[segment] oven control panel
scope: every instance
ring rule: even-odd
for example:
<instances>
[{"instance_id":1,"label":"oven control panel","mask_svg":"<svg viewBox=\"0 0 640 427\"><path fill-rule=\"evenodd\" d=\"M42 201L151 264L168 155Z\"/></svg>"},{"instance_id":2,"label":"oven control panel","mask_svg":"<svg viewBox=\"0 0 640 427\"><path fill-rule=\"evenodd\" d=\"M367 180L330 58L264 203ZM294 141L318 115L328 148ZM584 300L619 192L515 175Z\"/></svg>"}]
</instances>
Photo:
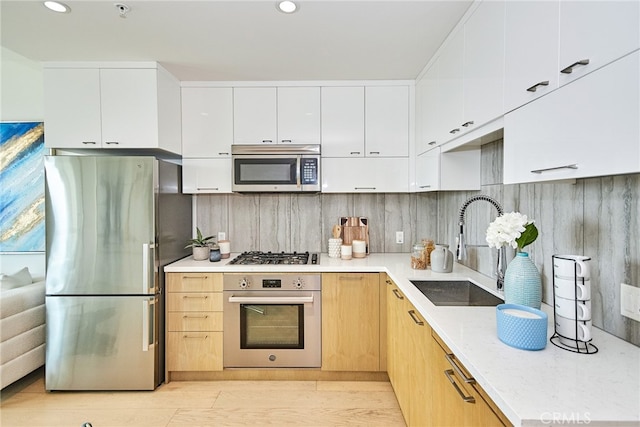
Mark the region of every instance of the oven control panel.
<instances>
[{"instance_id":1,"label":"oven control panel","mask_svg":"<svg viewBox=\"0 0 640 427\"><path fill-rule=\"evenodd\" d=\"M284 273L278 274L274 273L264 274L250 274L250 275L238 273L224 273L223 286L223 290L263 290L267 291L290 290L321 290L321 274L306 274Z\"/></svg>"}]
</instances>

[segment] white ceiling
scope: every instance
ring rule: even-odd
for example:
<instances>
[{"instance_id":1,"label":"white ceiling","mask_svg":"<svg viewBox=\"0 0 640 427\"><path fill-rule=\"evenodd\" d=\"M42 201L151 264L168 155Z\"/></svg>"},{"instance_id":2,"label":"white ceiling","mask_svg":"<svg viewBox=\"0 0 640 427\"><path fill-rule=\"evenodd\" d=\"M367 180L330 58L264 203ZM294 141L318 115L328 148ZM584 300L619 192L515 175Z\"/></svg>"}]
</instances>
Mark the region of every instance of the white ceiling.
<instances>
[{"instance_id":1,"label":"white ceiling","mask_svg":"<svg viewBox=\"0 0 640 427\"><path fill-rule=\"evenodd\" d=\"M69 14L52 13L36 0L5 1L0 0L1 34L0 42L2 46L30 59L41 61L158 61L181 81L238 80L342 80L413 79L417 76L471 4L473 0L411 0L368 1L326 0L299 0L299 11L290 15L277 12L274 0L195 1L101 0L65 1L72 8ZM131 10L123 20L114 4L119 2L128 5Z\"/></svg>"}]
</instances>

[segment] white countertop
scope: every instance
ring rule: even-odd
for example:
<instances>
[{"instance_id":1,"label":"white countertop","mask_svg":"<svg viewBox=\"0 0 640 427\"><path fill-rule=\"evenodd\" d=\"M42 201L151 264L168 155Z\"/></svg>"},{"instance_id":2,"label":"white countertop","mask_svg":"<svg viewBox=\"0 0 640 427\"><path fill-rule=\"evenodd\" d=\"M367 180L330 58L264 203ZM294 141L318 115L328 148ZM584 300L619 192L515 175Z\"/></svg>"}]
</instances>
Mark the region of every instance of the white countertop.
<instances>
[{"instance_id":1,"label":"white countertop","mask_svg":"<svg viewBox=\"0 0 640 427\"><path fill-rule=\"evenodd\" d=\"M386 272L423 316L487 393L515 426L524 426L558 424L585 424L601 426L624 425L640 426L640 348L596 328L592 330L593 343L600 350L594 354L578 354L558 348L548 341L546 348L540 351L519 350L502 343L497 337L495 307L450 307L433 305L409 280L416 279L468 279L499 296L494 280L454 262L454 273L434 273L430 270L411 270L409 254L371 254L365 258L346 261L330 258L324 252L318 265L296 266L246 266L226 265L236 254L221 262L195 261L189 257L164 267L167 272ZM553 335L553 308L544 304L542 308L549 316L548 338Z\"/></svg>"}]
</instances>

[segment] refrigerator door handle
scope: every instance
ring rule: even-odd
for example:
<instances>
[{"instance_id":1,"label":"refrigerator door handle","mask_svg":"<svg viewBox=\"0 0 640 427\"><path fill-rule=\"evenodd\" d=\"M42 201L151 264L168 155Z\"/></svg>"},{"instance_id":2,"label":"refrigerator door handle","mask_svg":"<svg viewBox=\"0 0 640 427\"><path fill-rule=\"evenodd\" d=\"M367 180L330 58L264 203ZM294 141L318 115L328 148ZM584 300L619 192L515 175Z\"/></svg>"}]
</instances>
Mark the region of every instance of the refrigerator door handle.
<instances>
[{"instance_id":1,"label":"refrigerator door handle","mask_svg":"<svg viewBox=\"0 0 640 427\"><path fill-rule=\"evenodd\" d=\"M142 253L142 263L143 273L142 277L143 283L143 294L151 294L155 293L155 280L153 271L149 270L152 263L150 263L150 251L155 249L156 245L152 243L144 243ZM151 287L149 283L153 283Z\"/></svg>"},{"instance_id":2,"label":"refrigerator door handle","mask_svg":"<svg viewBox=\"0 0 640 427\"><path fill-rule=\"evenodd\" d=\"M143 301L142 326L142 351L145 352L149 351L149 347L153 344L153 342L155 335L154 325L155 325L154 319L155 307L156 301L154 297L150 299L146 299Z\"/></svg>"}]
</instances>

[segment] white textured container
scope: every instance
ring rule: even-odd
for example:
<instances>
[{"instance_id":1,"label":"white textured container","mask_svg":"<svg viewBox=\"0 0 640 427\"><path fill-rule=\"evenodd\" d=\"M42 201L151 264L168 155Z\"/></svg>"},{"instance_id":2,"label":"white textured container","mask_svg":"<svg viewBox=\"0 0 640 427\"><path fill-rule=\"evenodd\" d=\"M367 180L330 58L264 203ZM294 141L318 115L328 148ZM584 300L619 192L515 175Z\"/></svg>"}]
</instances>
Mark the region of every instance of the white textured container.
<instances>
[{"instance_id":1,"label":"white textured container","mask_svg":"<svg viewBox=\"0 0 640 427\"><path fill-rule=\"evenodd\" d=\"M330 258L340 258L341 254L341 250L342 240L341 238L330 238L328 241L328 254Z\"/></svg>"}]
</instances>

